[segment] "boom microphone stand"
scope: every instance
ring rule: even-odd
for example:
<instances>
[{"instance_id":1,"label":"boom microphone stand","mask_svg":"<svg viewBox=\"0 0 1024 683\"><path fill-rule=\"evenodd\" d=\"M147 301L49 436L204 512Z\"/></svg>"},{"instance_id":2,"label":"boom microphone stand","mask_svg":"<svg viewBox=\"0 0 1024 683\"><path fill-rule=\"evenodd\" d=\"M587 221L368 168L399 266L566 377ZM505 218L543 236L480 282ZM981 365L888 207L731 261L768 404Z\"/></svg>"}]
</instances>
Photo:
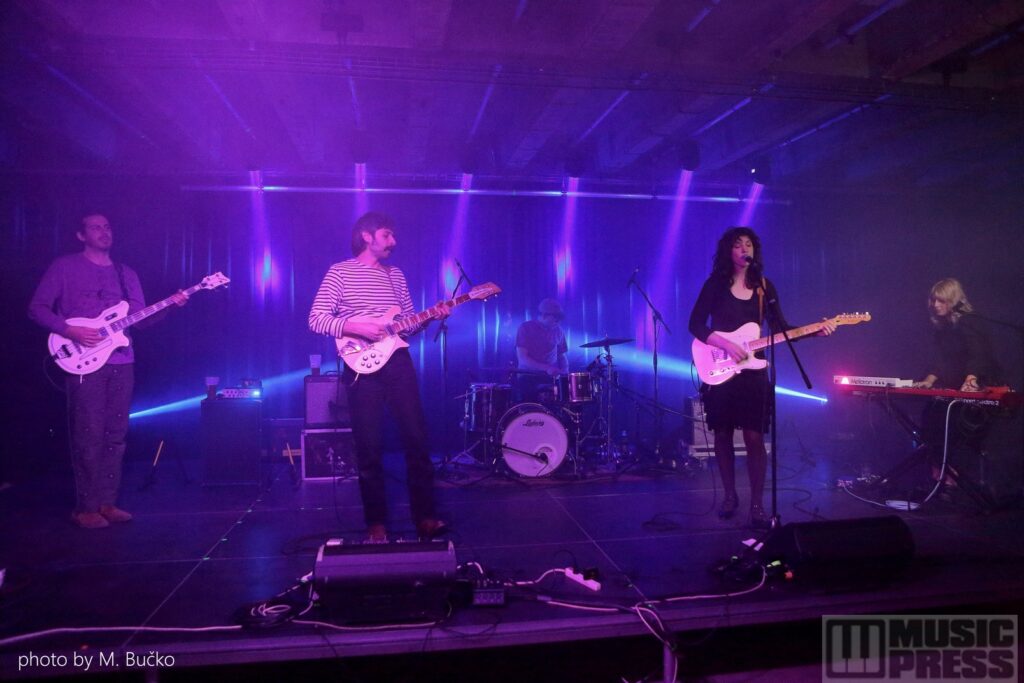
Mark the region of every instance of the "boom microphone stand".
<instances>
[{"instance_id":1,"label":"boom microphone stand","mask_svg":"<svg viewBox=\"0 0 1024 683\"><path fill-rule=\"evenodd\" d=\"M791 340L785 328L776 297L769 295L768 291L764 291L765 303L765 313L769 329L769 383L768 408L771 432L771 510L770 525L773 532L781 526L781 518L779 514L777 496L778 492L777 479L778 465L776 399L777 373L776 368L776 338L780 336L784 339L791 353L805 385L808 390L812 389L812 385L808 377ZM781 333L776 333L777 328Z\"/></svg>"},{"instance_id":2,"label":"boom microphone stand","mask_svg":"<svg viewBox=\"0 0 1024 683\"><path fill-rule=\"evenodd\" d=\"M644 299L651 312L653 331L653 352L652 357L654 380L654 389L653 402L655 409L655 444L654 451L656 459L660 460L660 451L662 432L662 411L659 400L658 344L658 328L659 324L665 328L666 332L671 333L660 312L654 305L646 292L636 280L637 268L633 273L627 286L634 285Z\"/></svg>"},{"instance_id":3,"label":"boom microphone stand","mask_svg":"<svg viewBox=\"0 0 1024 683\"><path fill-rule=\"evenodd\" d=\"M444 456L442 460L442 466L448 465L452 460L449 435L448 412L448 400L449 388L448 379L449 375L448 354L448 328L447 317L440 319L439 329L432 340L436 343L440 338L442 362L442 392L443 397L441 410L444 440ZM450 299L454 300L463 282L472 287L472 283L457 259L453 259L458 269L460 274L452 290Z\"/></svg>"}]
</instances>

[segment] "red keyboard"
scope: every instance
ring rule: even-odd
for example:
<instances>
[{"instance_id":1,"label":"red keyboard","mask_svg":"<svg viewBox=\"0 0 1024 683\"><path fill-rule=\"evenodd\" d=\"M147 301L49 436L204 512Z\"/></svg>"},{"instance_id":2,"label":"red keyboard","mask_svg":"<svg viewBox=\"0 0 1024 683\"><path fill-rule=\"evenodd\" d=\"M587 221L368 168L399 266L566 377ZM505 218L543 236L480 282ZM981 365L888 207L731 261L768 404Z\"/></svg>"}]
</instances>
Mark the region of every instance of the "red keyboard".
<instances>
[{"instance_id":1,"label":"red keyboard","mask_svg":"<svg viewBox=\"0 0 1024 683\"><path fill-rule=\"evenodd\" d=\"M966 392L950 389L935 389L904 387L865 386L864 385L836 383L837 388L856 394L883 394L893 396L914 396L943 399L958 399L980 404L1011 406L1021 405L1024 401L1021 393L1012 391L1009 387L991 387L979 392Z\"/></svg>"}]
</instances>

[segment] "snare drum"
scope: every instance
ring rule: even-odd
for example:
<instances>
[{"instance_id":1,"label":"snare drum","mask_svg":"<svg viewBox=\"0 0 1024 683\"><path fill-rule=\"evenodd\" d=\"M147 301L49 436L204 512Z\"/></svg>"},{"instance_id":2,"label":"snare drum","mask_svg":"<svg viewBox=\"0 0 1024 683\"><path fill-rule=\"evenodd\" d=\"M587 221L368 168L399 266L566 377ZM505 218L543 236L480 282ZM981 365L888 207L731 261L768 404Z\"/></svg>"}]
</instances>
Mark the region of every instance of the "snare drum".
<instances>
[{"instance_id":1,"label":"snare drum","mask_svg":"<svg viewBox=\"0 0 1024 683\"><path fill-rule=\"evenodd\" d=\"M511 387L507 385L488 383L472 383L465 397L465 429L472 433L489 433L498 423L499 417L503 415L509 406L511 397Z\"/></svg>"},{"instance_id":2,"label":"snare drum","mask_svg":"<svg viewBox=\"0 0 1024 683\"><path fill-rule=\"evenodd\" d=\"M595 386L590 372L575 372L557 376L554 381L556 402L573 404L590 402L594 400Z\"/></svg>"},{"instance_id":3,"label":"snare drum","mask_svg":"<svg viewBox=\"0 0 1024 683\"><path fill-rule=\"evenodd\" d=\"M509 469L524 477L546 477L556 471L565 459L568 451L568 433L559 419L540 404L524 403L513 407L503 415L499 424L498 435L502 456Z\"/></svg>"}]
</instances>

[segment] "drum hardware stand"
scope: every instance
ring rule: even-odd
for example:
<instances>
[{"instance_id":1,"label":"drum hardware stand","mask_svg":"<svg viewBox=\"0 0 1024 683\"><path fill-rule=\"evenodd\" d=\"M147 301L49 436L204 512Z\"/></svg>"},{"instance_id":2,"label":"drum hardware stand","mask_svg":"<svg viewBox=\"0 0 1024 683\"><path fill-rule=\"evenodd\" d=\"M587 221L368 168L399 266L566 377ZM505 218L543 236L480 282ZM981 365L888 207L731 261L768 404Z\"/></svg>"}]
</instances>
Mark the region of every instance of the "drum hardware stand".
<instances>
[{"instance_id":1,"label":"drum hardware stand","mask_svg":"<svg viewBox=\"0 0 1024 683\"><path fill-rule=\"evenodd\" d=\"M578 410L575 410L571 407L563 407L562 411L572 423L573 427L574 445L573 449L569 451L569 457L571 458L573 466L573 476L580 478L583 476L581 470L581 464L583 461L582 450L584 441L589 437L589 432L593 430L594 424L592 423L587 436L581 436L584 417L582 407Z\"/></svg>"},{"instance_id":2,"label":"drum hardware stand","mask_svg":"<svg viewBox=\"0 0 1024 683\"><path fill-rule=\"evenodd\" d=\"M659 381L658 358L658 330L659 322L670 335L672 330L665 323L662 315L654 305L646 292L636 280L634 271L634 275L630 280L629 284L634 285L643 297L651 312L653 331L653 353L652 357L654 384L654 404L659 406ZM661 413L657 412L655 418L655 454L659 462L661 461L660 452L661 437L662 431Z\"/></svg>"}]
</instances>

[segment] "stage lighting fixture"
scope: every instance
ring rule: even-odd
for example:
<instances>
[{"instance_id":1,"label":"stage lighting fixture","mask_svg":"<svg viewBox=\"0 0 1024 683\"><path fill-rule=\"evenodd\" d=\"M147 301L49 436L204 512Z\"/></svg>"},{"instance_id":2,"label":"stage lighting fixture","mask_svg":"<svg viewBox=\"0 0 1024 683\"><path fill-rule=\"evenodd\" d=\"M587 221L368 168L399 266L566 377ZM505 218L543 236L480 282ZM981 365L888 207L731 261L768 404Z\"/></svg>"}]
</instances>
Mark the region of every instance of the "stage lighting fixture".
<instances>
[{"instance_id":1,"label":"stage lighting fixture","mask_svg":"<svg viewBox=\"0 0 1024 683\"><path fill-rule=\"evenodd\" d=\"M700 164L700 148L698 143L694 140L686 140L678 144L676 148L676 161L682 169L691 172L696 171Z\"/></svg>"},{"instance_id":2,"label":"stage lighting fixture","mask_svg":"<svg viewBox=\"0 0 1024 683\"><path fill-rule=\"evenodd\" d=\"M754 160L750 166L750 173L753 181L762 185L767 185L771 179L771 166L770 161L767 157L763 157Z\"/></svg>"}]
</instances>

